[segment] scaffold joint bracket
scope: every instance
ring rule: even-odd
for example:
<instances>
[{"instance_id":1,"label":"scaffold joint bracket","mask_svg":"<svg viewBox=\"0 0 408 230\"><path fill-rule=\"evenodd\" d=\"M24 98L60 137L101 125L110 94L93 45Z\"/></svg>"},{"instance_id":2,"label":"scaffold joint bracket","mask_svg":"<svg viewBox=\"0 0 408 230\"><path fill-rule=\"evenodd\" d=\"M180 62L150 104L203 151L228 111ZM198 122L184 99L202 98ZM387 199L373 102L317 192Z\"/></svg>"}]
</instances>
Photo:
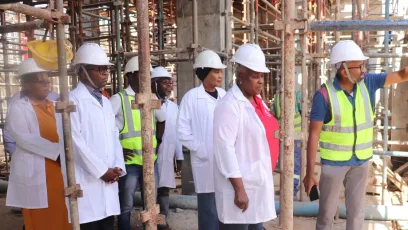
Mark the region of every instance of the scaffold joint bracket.
<instances>
[{"instance_id":1,"label":"scaffold joint bracket","mask_svg":"<svg viewBox=\"0 0 408 230\"><path fill-rule=\"evenodd\" d=\"M76 105L71 101L69 101L68 104L65 102L57 102L55 108L58 113L60 113L64 112L64 110L70 113L71 112L76 112Z\"/></svg>"},{"instance_id":2,"label":"scaffold joint bracket","mask_svg":"<svg viewBox=\"0 0 408 230\"><path fill-rule=\"evenodd\" d=\"M142 106L148 104L150 104L151 108L154 109L160 109L161 105L161 104L160 100L157 100L155 95L151 93L143 94L140 93L136 95L136 100L132 101L132 109L138 109Z\"/></svg>"},{"instance_id":3,"label":"scaffold joint bracket","mask_svg":"<svg viewBox=\"0 0 408 230\"><path fill-rule=\"evenodd\" d=\"M74 198L83 197L83 192L80 187L80 184L76 184L76 185L65 188L64 187L63 194L65 197L69 197Z\"/></svg>"},{"instance_id":4,"label":"scaffold joint bracket","mask_svg":"<svg viewBox=\"0 0 408 230\"><path fill-rule=\"evenodd\" d=\"M143 223L144 223L150 220L154 221L157 224L165 224L165 219L164 215L158 214L160 213L160 209L159 205L156 205L154 210L145 210L140 213L139 212L138 219Z\"/></svg>"}]
</instances>

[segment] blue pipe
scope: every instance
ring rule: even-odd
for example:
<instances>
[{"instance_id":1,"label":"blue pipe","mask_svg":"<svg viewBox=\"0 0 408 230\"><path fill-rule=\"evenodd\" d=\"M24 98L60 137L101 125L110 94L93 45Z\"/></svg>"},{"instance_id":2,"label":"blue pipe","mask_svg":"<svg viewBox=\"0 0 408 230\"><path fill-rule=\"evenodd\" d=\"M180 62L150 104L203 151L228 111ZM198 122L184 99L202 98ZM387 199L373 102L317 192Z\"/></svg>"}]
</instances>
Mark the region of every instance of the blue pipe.
<instances>
[{"instance_id":1,"label":"blue pipe","mask_svg":"<svg viewBox=\"0 0 408 230\"><path fill-rule=\"evenodd\" d=\"M404 30L408 30L408 20L401 19L399 20L347 20L325 21L309 21L308 23L309 31L383 31Z\"/></svg>"},{"instance_id":2,"label":"blue pipe","mask_svg":"<svg viewBox=\"0 0 408 230\"><path fill-rule=\"evenodd\" d=\"M406 215L407 206L394 206L372 205L366 205L364 208L365 216L365 220L389 221L392 220L408 220L408 215ZM319 205L318 203L310 202L293 202L293 216L315 217L317 216ZM170 208L192 209L197 210L197 200L196 196L176 195L170 195ZM341 218L346 219L346 208L344 204L338 206L339 216ZM140 193L137 191L135 198L135 205L141 205ZM279 201L275 201L275 208L278 215L280 210L280 205Z\"/></svg>"}]
</instances>

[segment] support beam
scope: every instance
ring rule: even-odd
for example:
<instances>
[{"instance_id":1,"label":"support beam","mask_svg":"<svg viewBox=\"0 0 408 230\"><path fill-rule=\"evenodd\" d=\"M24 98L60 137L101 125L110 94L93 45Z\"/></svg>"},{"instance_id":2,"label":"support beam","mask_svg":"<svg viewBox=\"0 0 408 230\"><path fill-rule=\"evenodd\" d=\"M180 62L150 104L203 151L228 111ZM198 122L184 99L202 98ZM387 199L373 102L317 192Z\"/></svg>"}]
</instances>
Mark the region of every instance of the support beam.
<instances>
[{"instance_id":1,"label":"support beam","mask_svg":"<svg viewBox=\"0 0 408 230\"><path fill-rule=\"evenodd\" d=\"M393 30L407 30L408 26L408 20L341 20L337 21L308 21L308 27L310 31L379 31L384 30L388 31Z\"/></svg>"}]
</instances>

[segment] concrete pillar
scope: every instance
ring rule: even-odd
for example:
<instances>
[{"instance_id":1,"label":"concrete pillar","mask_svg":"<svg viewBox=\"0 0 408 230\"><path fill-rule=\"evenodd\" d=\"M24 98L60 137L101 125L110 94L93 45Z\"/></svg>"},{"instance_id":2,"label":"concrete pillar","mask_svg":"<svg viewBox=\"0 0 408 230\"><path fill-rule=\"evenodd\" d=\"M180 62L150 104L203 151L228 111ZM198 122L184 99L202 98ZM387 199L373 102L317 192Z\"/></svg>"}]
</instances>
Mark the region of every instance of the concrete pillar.
<instances>
[{"instance_id":1,"label":"concrete pillar","mask_svg":"<svg viewBox=\"0 0 408 230\"><path fill-rule=\"evenodd\" d=\"M197 0L198 18L197 17L198 25L198 44L203 47L217 51L224 51L225 47L225 17L221 15L225 9L225 0ZM185 0L177 1L176 9L177 11L177 48L185 48L190 47L193 42L192 34L193 36L192 9L192 1ZM178 102L180 102L185 93L194 87L194 81L196 77L193 71L193 61L189 62L181 62L177 64L177 94ZM188 58L188 54L179 54L178 58Z\"/></svg>"}]
</instances>

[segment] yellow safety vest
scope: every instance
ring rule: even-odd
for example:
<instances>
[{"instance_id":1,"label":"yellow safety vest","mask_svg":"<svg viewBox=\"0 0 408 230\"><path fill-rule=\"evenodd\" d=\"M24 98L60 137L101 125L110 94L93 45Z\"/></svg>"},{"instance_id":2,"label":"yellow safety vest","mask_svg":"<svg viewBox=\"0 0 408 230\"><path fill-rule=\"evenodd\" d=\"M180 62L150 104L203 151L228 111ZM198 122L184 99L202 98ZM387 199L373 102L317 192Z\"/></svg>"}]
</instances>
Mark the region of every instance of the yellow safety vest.
<instances>
[{"instance_id":1,"label":"yellow safety vest","mask_svg":"<svg viewBox=\"0 0 408 230\"><path fill-rule=\"evenodd\" d=\"M274 98L275 110L275 114L278 120L280 120L281 116L280 100L280 96L279 94L275 94ZM299 111L295 111L294 126L294 131L301 131L301 121L302 121L300 112ZM297 103L295 100L295 104Z\"/></svg>"},{"instance_id":2,"label":"yellow safety vest","mask_svg":"<svg viewBox=\"0 0 408 230\"><path fill-rule=\"evenodd\" d=\"M129 160L124 163L130 165L143 165L142 150L141 124L141 119L140 110L131 108L132 101L134 98L126 93L125 91L119 93L121 99L123 115L123 119L124 123L123 128L120 132L120 142L123 148L130 149L134 151L135 155ZM157 145L156 136L155 123L155 119L153 115L152 121L152 125L153 135L152 134L153 152L155 153ZM157 158L158 155L154 154L154 162Z\"/></svg>"},{"instance_id":3,"label":"yellow safety vest","mask_svg":"<svg viewBox=\"0 0 408 230\"><path fill-rule=\"evenodd\" d=\"M357 158L361 160L369 159L373 154L372 143L373 145L373 125L374 117L367 87L363 81L356 84L356 95L354 95L355 110L343 91L334 89L333 82L324 84L328 93L331 109L332 118L330 122L323 125L320 137L320 148L321 158L332 161L347 161L351 159L353 154L356 154Z\"/></svg>"}]
</instances>

